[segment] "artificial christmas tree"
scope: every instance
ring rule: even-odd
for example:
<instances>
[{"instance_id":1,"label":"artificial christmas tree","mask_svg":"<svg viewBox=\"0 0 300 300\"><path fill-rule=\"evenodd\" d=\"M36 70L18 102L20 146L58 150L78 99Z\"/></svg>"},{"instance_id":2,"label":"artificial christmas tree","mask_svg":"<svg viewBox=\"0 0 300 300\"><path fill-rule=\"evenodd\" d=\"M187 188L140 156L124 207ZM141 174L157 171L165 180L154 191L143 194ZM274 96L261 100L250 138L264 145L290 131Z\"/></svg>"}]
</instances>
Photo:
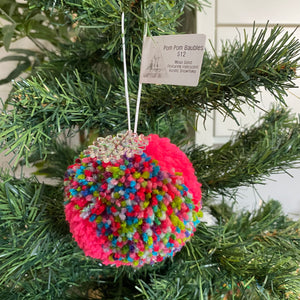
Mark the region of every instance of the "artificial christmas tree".
<instances>
[{"instance_id":1,"label":"artificial christmas tree","mask_svg":"<svg viewBox=\"0 0 300 300\"><path fill-rule=\"evenodd\" d=\"M237 133L230 142L217 149L194 145L190 133L197 117L205 118L210 111L216 110L232 118L247 105L256 106L259 101L255 97L260 87L268 90L278 102L284 103L285 89L294 87L299 58L300 42L276 25L268 35L267 27L260 31L254 28L252 37L243 43L236 42L225 44L220 55L204 55L200 80L196 87L164 85L143 85L138 132L146 135L155 134L170 138L173 144L181 145L194 167L198 180L202 185L202 203L215 218L215 224L208 226L203 222L197 225L194 235L174 257L150 265L142 263L141 267L104 265L102 260L86 256L74 240L65 219L63 181L68 166L74 164L74 158L99 136L115 135L127 128L122 50L121 13L125 15L126 56L128 64L128 85L130 102L134 104L137 94L144 27L148 36L174 34L178 28L178 22L185 9L201 9L206 1L115 1L95 0L45 1L29 0L24 3L9 0L0 2L1 16L7 23L0 29L1 46L14 53L2 59L18 61L16 69L0 82L5 84L27 70L26 79L17 79L9 96L3 106L0 118L0 142L2 151L14 154L14 165L34 164L38 169L38 173L56 179L52 184L44 184L33 177L16 178L5 171L1 172L0 195L0 260L0 294L3 299L259 299L298 299L300 291L299 264L300 260L299 223L288 219L282 212L279 202L270 201L255 212L234 213L231 203L213 204L212 200L218 195L229 195L234 199L237 188L259 182L272 173L282 171L300 160L300 129L298 120L282 107L272 109L254 125ZM27 36L40 48L37 52L11 48L12 42ZM81 144L73 148L63 140L63 136L73 136L79 132ZM125 159L123 165L108 166L110 171L103 171L103 178L110 173L126 172ZM72 167L66 181L78 185ZM132 170L130 175L148 177L148 170L140 174ZM88 177L93 177L91 170L85 170ZM156 162L153 161L151 172L155 172ZM51 44L53 50L45 46L45 41ZM85 157L81 156L76 164L80 164ZM122 191L122 183L114 193ZM100 166L97 160L93 170Z\"/></svg>"}]
</instances>

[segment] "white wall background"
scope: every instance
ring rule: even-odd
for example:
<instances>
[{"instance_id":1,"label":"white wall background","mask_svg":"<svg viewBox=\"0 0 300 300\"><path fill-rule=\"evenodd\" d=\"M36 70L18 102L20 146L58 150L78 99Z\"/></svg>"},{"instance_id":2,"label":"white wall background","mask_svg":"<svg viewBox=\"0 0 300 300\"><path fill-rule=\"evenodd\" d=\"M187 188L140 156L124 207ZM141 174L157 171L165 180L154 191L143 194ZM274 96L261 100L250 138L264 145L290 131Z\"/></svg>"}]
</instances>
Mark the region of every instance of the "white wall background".
<instances>
[{"instance_id":1,"label":"white wall background","mask_svg":"<svg viewBox=\"0 0 300 300\"><path fill-rule=\"evenodd\" d=\"M6 153L0 153L0 168L8 170L16 176L19 177L23 174L27 176L31 176L33 171L35 171L30 168L26 167L15 170L13 167L13 154L6 155ZM38 50L35 44L27 38L22 39L17 41L11 44L10 48L18 48L34 50ZM0 62L0 79L6 78L9 73L15 69L16 63L8 61L6 62ZM12 83L8 83L0 86L0 97L4 103L9 93L12 88ZM10 55L15 55L14 52L7 52L2 46L0 49L0 58ZM7 23L1 19L0 20L0 27ZM0 102L0 108L2 108L2 104ZM43 180L48 182L50 180ZM23 75L26 77L26 74Z\"/></svg>"},{"instance_id":2,"label":"white wall background","mask_svg":"<svg viewBox=\"0 0 300 300\"><path fill-rule=\"evenodd\" d=\"M290 32L300 25L300 0L267 0L263 1L257 0L211 0L211 7L202 12L197 14L197 33L205 33L215 49L220 50L221 40L231 40L243 35L244 30L251 36L253 21L259 27L264 28L268 21L271 28L276 24L282 25L286 30ZM282 203L284 211L294 218L299 218L300 214L300 169L287 170L293 177L286 174L273 175L264 185L258 185L252 188L241 188L238 206L241 209L245 208L250 209L257 208L261 202L270 199L278 200ZM203 127L200 120L196 137L198 143L203 143L209 145L214 145L221 144L227 141L234 131L238 129L234 121L229 119L224 120L222 116L217 113L213 113L205 124L206 128ZM293 112L300 113L300 88L288 91L288 96L286 102ZM238 118L242 125L252 124L263 111L249 109L245 109L245 115L239 115ZM262 98L264 108L268 109L270 105L275 100L265 92L257 96ZM300 40L300 29L298 29L294 35ZM211 50L208 41L206 49ZM296 83L300 86L300 80Z\"/></svg>"}]
</instances>

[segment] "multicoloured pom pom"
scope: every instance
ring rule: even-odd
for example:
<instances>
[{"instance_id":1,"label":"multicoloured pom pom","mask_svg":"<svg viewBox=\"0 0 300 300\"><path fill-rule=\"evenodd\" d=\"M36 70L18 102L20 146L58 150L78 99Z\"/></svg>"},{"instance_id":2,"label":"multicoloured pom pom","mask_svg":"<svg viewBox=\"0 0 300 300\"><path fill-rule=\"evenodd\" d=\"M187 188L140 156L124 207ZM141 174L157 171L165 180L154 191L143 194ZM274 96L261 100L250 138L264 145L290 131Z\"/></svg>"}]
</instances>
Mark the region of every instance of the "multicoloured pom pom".
<instances>
[{"instance_id":1,"label":"multicoloured pom pom","mask_svg":"<svg viewBox=\"0 0 300 300\"><path fill-rule=\"evenodd\" d=\"M183 152L166 138L160 138L156 135L151 135L146 138L150 144L139 152L135 151L130 154L126 149L113 157L103 159L93 153L93 148L87 149L75 160L75 164L68 167L65 178L65 213L73 236L86 255L101 260L104 264L117 266L128 265L139 267L161 261L167 257L172 256L181 249L193 234L201 216L201 186L197 181L192 165Z\"/></svg>"}]
</instances>

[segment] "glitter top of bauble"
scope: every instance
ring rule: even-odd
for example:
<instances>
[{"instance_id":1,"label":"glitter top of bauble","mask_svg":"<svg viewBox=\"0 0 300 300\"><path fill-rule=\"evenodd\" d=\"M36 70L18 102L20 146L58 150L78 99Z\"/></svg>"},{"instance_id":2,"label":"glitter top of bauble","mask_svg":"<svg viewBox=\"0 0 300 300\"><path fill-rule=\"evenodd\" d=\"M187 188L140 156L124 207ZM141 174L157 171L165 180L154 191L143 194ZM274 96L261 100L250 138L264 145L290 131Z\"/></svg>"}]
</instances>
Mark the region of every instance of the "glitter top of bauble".
<instances>
[{"instance_id":1,"label":"glitter top of bauble","mask_svg":"<svg viewBox=\"0 0 300 300\"><path fill-rule=\"evenodd\" d=\"M153 264L173 255L181 249L193 234L201 216L201 190L190 161L180 149L165 138L160 138L156 135L151 135L147 137L130 132L126 132L112 137L100 138L80 154L73 165L68 167L65 177L65 214L74 238L86 255L101 260L103 264L116 266L127 265L140 267L146 264Z\"/></svg>"},{"instance_id":2,"label":"glitter top of bauble","mask_svg":"<svg viewBox=\"0 0 300 300\"><path fill-rule=\"evenodd\" d=\"M96 141L93 142L93 145L88 146L88 149L83 151L84 155L90 156L101 160L106 163L111 162L113 163L120 159L122 156L126 155L127 158L133 157L133 154L142 155L143 151L149 143L148 139L143 135L139 135L130 131L123 133L119 133L115 136L110 135L104 138L99 136Z\"/></svg>"}]
</instances>

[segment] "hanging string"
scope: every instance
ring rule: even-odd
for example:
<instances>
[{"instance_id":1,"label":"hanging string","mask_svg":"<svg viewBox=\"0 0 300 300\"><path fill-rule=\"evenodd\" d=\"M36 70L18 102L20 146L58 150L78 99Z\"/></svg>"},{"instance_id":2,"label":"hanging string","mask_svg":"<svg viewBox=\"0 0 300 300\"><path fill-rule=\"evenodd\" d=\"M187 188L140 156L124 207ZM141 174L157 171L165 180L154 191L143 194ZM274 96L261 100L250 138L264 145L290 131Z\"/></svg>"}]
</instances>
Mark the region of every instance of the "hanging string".
<instances>
[{"instance_id":1,"label":"hanging string","mask_svg":"<svg viewBox=\"0 0 300 300\"><path fill-rule=\"evenodd\" d=\"M124 12L122 12L121 23L122 37L123 57L124 80L125 95L127 109L128 123L128 130L131 131L130 112L130 105L128 89L127 67L126 60L126 53L125 40L124 19ZM134 133L137 133L137 130L138 122L140 105L142 88L142 83L139 83L137 98L136 109L135 118L134 129ZM147 23L145 23L144 30L143 38L144 40L147 34Z\"/></svg>"},{"instance_id":2,"label":"hanging string","mask_svg":"<svg viewBox=\"0 0 300 300\"><path fill-rule=\"evenodd\" d=\"M134 133L137 133L138 120L139 116L140 103L141 97L142 87L142 83L139 83L138 93L137 98L136 111L135 116ZM144 40L147 34L147 23L145 23L144 29L143 40Z\"/></svg>"},{"instance_id":3,"label":"hanging string","mask_svg":"<svg viewBox=\"0 0 300 300\"><path fill-rule=\"evenodd\" d=\"M128 124L128 130L131 131L130 110L130 106L128 90L127 68L126 61L126 54L125 39L124 20L124 12L122 12L121 23L122 38L123 56L123 60L124 78L124 82L125 94L127 110Z\"/></svg>"}]
</instances>

